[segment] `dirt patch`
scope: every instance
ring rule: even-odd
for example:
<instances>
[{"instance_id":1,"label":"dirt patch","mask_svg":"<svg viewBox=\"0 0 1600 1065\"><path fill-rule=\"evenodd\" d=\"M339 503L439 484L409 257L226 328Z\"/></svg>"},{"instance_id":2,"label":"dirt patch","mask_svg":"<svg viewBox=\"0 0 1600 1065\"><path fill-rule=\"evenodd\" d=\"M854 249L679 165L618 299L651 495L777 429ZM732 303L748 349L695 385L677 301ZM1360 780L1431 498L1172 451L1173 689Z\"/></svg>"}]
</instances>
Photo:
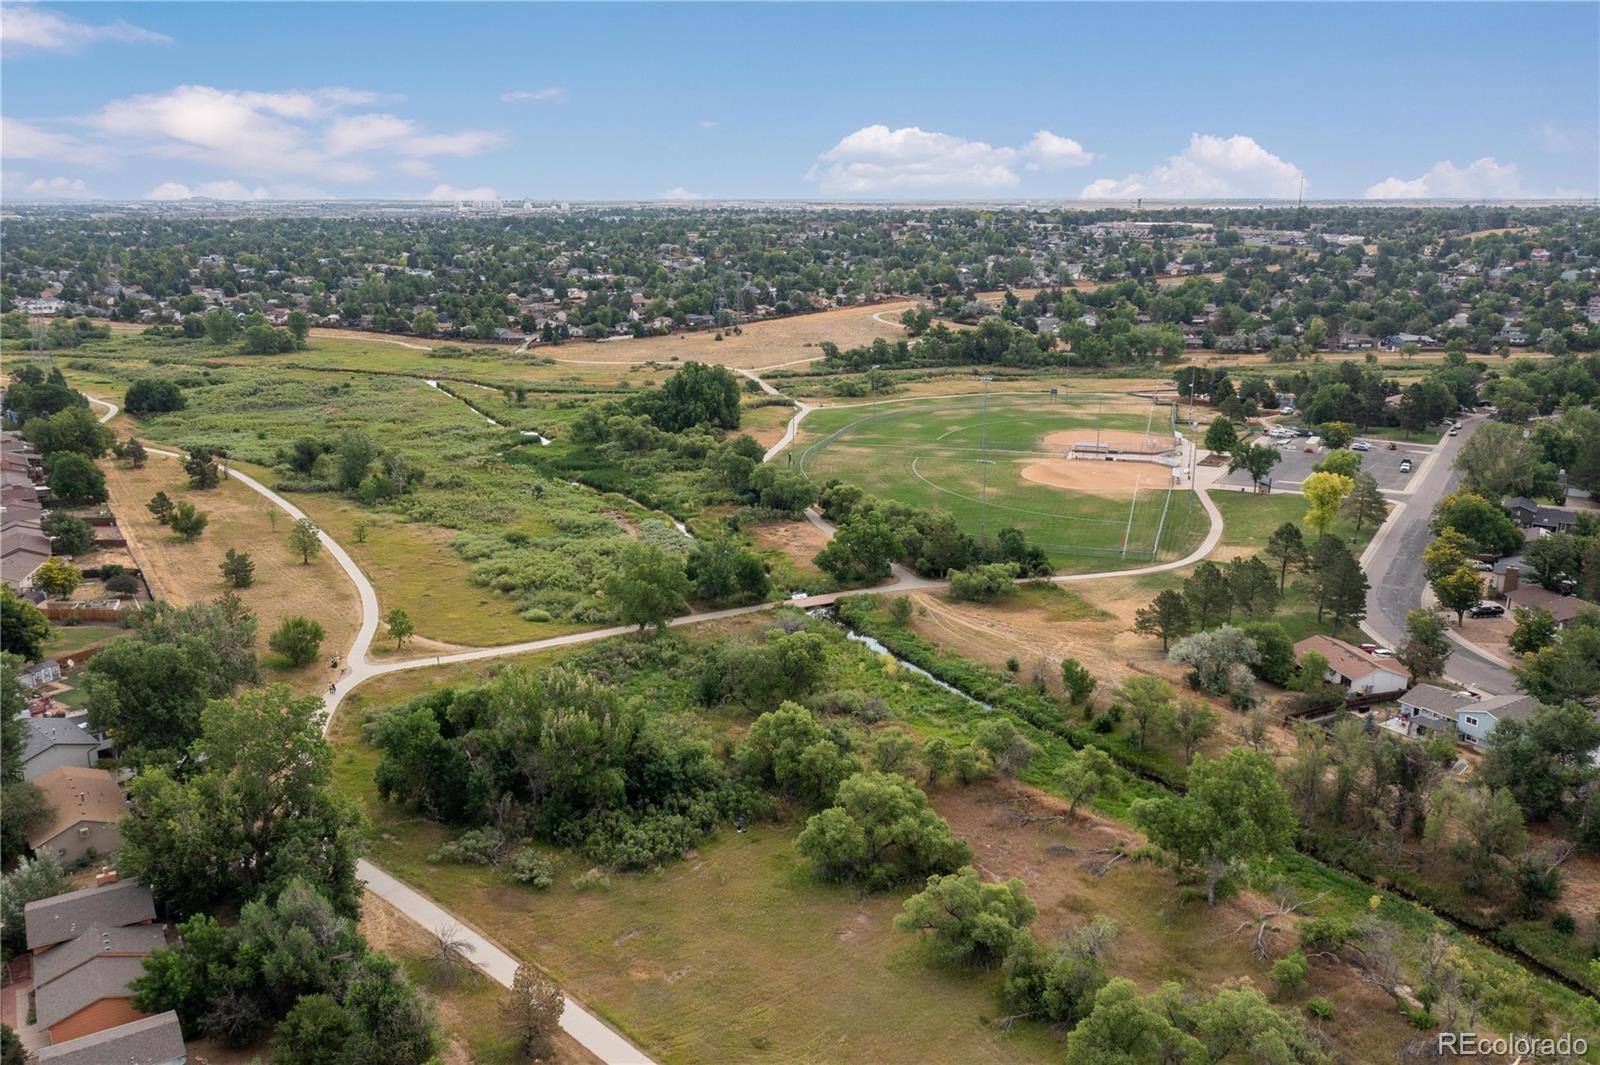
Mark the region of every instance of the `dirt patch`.
<instances>
[{"instance_id":1,"label":"dirt patch","mask_svg":"<svg viewBox=\"0 0 1600 1065\"><path fill-rule=\"evenodd\" d=\"M1074 458L1070 459L1050 459L1032 463L1021 468L1020 475L1026 481L1060 489L1086 492L1098 495L1129 498L1137 490L1165 489L1171 482L1171 474L1168 467L1159 464L1134 461L1111 461L1095 458Z\"/></svg>"},{"instance_id":2,"label":"dirt patch","mask_svg":"<svg viewBox=\"0 0 1600 1065\"><path fill-rule=\"evenodd\" d=\"M822 572L812 561L815 555L827 545L828 537L808 520L769 522L749 528L750 532L758 547L778 550L798 571L810 576L820 576Z\"/></svg>"}]
</instances>

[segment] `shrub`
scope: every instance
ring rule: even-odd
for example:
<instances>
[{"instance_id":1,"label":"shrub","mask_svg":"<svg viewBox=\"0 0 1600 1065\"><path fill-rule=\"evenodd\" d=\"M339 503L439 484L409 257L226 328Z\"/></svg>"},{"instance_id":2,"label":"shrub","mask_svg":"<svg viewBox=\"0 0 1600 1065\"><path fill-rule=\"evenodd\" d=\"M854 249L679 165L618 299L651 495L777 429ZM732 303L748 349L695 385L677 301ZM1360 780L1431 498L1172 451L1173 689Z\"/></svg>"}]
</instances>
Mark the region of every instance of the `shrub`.
<instances>
[{"instance_id":1,"label":"shrub","mask_svg":"<svg viewBox=\"0 0 1600 1065\"><path fill-rule=\"evenodd\" d=\"M499 830L492 828L468 830L456 839L443 845L428 858L433 862L450 862L463 864L492 865L499 864L506 845L505 837Z\"/></svg>"},{"instance_id":2,"label":"shrub","mask_svg":"<svg viewBox=\"0 0 1600 1065\"><path fill-rule=\"evenodd\" d=\"M610 890L611 884L608 876L598 868L592 868L572 879L571 885L575 891L599 891L606 892Z\"/></svg>"},{"instance_id":3,"label":"shrub","mask_svg":"<svg viewBox=\"0 0 1600 1065\"><path fill-rule=\"evenodd\" d=\"M1334 1015L1334 1007L1328 999L1320 996L1313 996L1304 1004L1307 1014L1319 1020L1330 1020Z\"/></svg>"},{"instance_id":4,"label":"shrub","mask_svg":"<svg viewBox=\"0 0 1600 1065\"><path fill-rule=\"evenodd\" d=\"M513 852L508 864L509 874L514 881L539 889L548 889L554 882L554 867L547 857L530 847L524 847Z\"/></svg>"},{"instance_id":5,"label":"shrub","mask_svg":"<svg viewBox=\"0 0 1600 1065\"><path fill-rule=\"evenodd\" d=\"M1301 950L1296 949L1274 962L1269 972L1269 978L1281 994L1288 994L1300 989L1309 974L1309 964Z\"/></svg>"}]
</instances>

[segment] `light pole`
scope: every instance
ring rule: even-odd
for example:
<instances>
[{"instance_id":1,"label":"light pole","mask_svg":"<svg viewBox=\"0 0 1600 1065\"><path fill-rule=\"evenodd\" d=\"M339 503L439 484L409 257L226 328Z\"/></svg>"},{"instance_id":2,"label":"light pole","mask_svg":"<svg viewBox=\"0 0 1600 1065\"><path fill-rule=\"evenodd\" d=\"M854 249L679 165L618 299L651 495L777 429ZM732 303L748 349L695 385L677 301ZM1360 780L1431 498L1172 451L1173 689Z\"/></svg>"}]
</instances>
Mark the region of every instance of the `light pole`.
<instances>
[{"instance_id":1,"label":"light pole","mask_svg":"<svg viewBox=\"0 0 1600 1065\"><path fill-rule=\"evenodd\" d=\"M979 542L983 543L986 539L987 475L987 468L995 463L981 456L977 463L982 467L982 482L980 509L980 529ZM986 457L987 447L987 402L988 386L992 379L992 375L985 375L980 379L983 385L982 396L981 434L980 454Z\"/></svg>"}]
</instances>

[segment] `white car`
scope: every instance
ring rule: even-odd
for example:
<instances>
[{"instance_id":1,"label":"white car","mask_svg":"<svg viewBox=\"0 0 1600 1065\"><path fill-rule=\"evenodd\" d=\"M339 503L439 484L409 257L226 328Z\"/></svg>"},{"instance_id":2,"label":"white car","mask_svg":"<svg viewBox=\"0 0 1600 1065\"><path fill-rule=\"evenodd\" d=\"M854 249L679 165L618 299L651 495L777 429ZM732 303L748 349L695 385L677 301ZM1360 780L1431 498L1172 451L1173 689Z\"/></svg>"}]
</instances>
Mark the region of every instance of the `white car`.
<instances>
[{"instance_id":1,"label":"white car","mask_svg":"<svg viewBox=\"0 0 1600 1065\"><path fill-rule=\"evenodd\" d=\"M1379 647L1369 652L1371 657L1381 659L1393 659L1396 655L1391 649Z\"/></svg>"},{"instance_id":2,"label":"white car","mask_svg":"<svg viewBox=\"0 0 1600 1065\"><path fill-rule=\"evenodd\" d=\"M1402 473L1406 473L1412 471L1413 464L1410 459L1405 459L1400 462L1399 468Z\"/></svg>"},{"instance_id":3,"label":"white car","mask_svg":"<svg viewBox=\"0 0 1600 1065\"><path fill-rule=\"evenodd\" d=\"M1356 440L1349 445L1350 451L1367 452L1371 450L1371 446L1368 442L1360 440Z\"/></svg>"}]
</instances>

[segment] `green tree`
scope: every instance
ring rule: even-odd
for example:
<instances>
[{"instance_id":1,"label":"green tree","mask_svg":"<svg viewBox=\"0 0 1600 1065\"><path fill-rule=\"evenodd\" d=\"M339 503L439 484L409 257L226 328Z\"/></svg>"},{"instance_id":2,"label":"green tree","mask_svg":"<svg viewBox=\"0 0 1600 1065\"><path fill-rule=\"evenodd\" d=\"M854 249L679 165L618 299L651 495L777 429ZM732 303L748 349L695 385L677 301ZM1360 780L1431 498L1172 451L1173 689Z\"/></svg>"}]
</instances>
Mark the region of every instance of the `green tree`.
<instances>
[{"instance_id":1,"label":"green tree","mask_svg":"<svg viewBox=\"0 0 1600 1065\"><path fill-rule=\"evenodd\" d=\"M632 543L624 548L616 570L605 578L603 586L606 599L611 604L615 617L624 624L635 625L641 630L651 625L663 630L668 619L686 611L690 585L682 559L650 544Z\"/></svg>"},{"instance_id":2,"label":"green tree","mask_svg":"<svg viewBox=\"0 0 1600 1065\"><path fill-rule=\"evenodd\" d=\"M73 515L56 510L43 519L42 530L51 541L52 552L58 555L73 556L87 553L94 549L95 537L93 529L88 523Z\"/></svg>"},{"instance_id":3,"label":"green tree","mask_svg":"<svg viewBox=\"0 0 1600 1065\"><path fill-rule=\"evenodd\" d=\"M310 321L305 312L298 309L290 312L286 320L286 328L296 350L303 350L307 347L310 325Z\"/></svg>"},{"instance_id":4,"label":"green tree","mask_svg":"<svg viewBox=\"0 0 1600 1065\"><path fill-rule=\"evenodd\" d=\"M345 1060L352 1065L412 1065L432 1059L438 1047L439 1040L431 1011L417 991L405 978L394 961L381 953L369 952L359 961L346 993L344 1004L352 1022L352 1032Z\"/></svg>"},{"instance_id":5,"label":"green tree","mask_svg":"<svg viewBox=\"0 0 1600 1065\"><path fill-rule=\"evenodd\" d=\"M1270 857L1288 848L1296 830L1296 819L1277 776L1271 757L1264 753L1236 748L1215 759L1199 759L1190 767L1186 795L1136 800L1131 811L1135 821L1145 829L1152 843L1169 852L1181 868L1195 868L1203 876L1208 904L1215 905L1218 885L1238 863Z\"/></svg>"},{"instance_id":6,"label":"green tree","mask_svg":"<svg viewBox=\"0 0 1600 1065\"><path fill-rule=\"evenodd\" d=\"M1354 427L1345 422L1337 421L1323 423L1318 428L1318 433L1327 448L1337 450L1347 448L1354 438L1355 433ZM1359 454L1355 457L1359 460Z\"/></svg>"},{"instance_id":7,"label":"green tree","mask_svg":"<svg viewBox=\"0 0 1600 1065\"><path fill-rule=\"evenodd\" d=\"M1259 558L1254 556L1246 557L1237 556L1226 565L1225 572L1233 604L1247 617L1262 618L1270 617L1276 610L1280 599L1278 584L1268 566Z\"/></svg>"},{"instance_id":8,"label":"green tree","mask_svg":"<svg viewBox=\"0 0 1600 1065\"><path fill-rule=\"evenodd\" d=\"M1211 422L1204 436L1203 443L1206 449L1216 454L1230 454L1239 443L1239 436L1232 421L1225 417L1218 417Z\"/></svg>"},{"instance_id":9,"label":"green tree","mask_svg":"<svg viewBox=\"0 0 1600 1065\"><path fill-rule=\"evenodd\" d=\"M1492 501L1508 496L1533 494L1541 484L1540 468L1546 459L1536 441L1525 437L1521 426L1499 422L1490 422L1481 426L1459 449L1454 460L1454 467L1461 472L1467 489Z\"/></svg>"},{"instance_id":10,"label":"green tree","mask_svg":"<svg viewBox=\"0 0 1600 1065\"><path fill-rule=\"evenodd\" d=\"M198 510L193 504L186 500L180 500L174 504L168 516L167 524L182 542L192 542L200 537L209 523L209 516L204 512Z\"/></svg>"},{"instance_id":11,"label":"green tree","mask_svg":"<svg viewBox=\"0 0 1600 1065\"><path fill-rule=\"evenodd\" d=\"M436 314L430 310L424 310L416 314L412 321L412 329L418 336L431 337L437 332L438 323Z\"/></svg>"},{"instance_id":12,"label":"green tree","mask_svg":"<svg viewBox=\"0 0 1600 1065\"><path fill-rule=\"evenodd\" d=\"M205 332L211 343L217 346L226 345L238 335L240 328L238 319L234 314L218 306L206 312L203 320Z\"/></svg>"},{"instance_id":13,"label":"green tree","mask_svg":"<svg viewBox=\"0 0 1600 1065\"><path fill-rule=\"evenodd\" d=\"M974 745L984 752L993 770L1002 777L1012 778L1024 769L1037 752L1037 746L1024 736L1009 717L994 717L979 724L974 737Z\"/></svg>"},{"instance_id":14,"label":"green tree","mask_svg":"<svg viewBox=\"0 0 1600 1065\"><path fill-rule=\"evenodd\" d=\"M47 898L73 890L71 879L56 855L48 851L20 861L0 882L0 928L3 932L3 942L8 954L15 957L26 950L25 909L28 903ZM11 831L9 824L4 830ZM8 819L12 813L8 808Z\"/></svg>"},{"instance_id":15,"label":"green tree","mask_svg":"<svg viewBox=\"0 0 1600 1065\"><path fill-rule=\"evenodd\" d=\"M298 554L302 557L302 564L309 564L320 552L322 546L319 528L308 518L299 518L292 527L289 534L288 541L291 552Z\"/></svg>"},{"instance_id":16,"label":"green tree","mask_svg":"<svg viewBox=\"0 0 1600 1065\"><path fill-rule=\"evenodd\" d=\"M1263 553L1278 565L1279 573L1278 585L1280 593L1284 590L1288 571L1292 568L1303 568L1310 560L1310 555L1298 526L1291 522L1284 522L1271 534Z\"/></svg>"},{"instance_id":17,"label":"green tree","mask_svg":"<svg viewBox=\"0 0 1600 1065\"><path fill-rule=\"evenodd\" d=\"M39 607L18 595L9 585L0 585L0 648L4 653L17 656L23 663L36 661L42 657L45 646L51 636L51 628L47 617Z\"/></svg>"},{"instance_id":18,"label":"green tree","mask_svg":"<svg viewBox=\"0 0 1600 1065\"><path fill-rule=\"evenodd\" d=\"M217 460L219 453L210 448L195 447L188 450L182 464L193 488L205 490L216 488L222 480L222 470Z\"/></svg>"},{"instance_id":19,"label":"green tree","mask_svg":"<svg viewBox=\"0 0 1600 1065\"><path fill-rule=\"evenodd\" d=\"M1314 466L1314 472L1324 472L1347 477L1353 480L1361 473L1362 459L1360 452L1345 450L1334 450Z\"/></svg>"},{"instance_id":20,"label":"green tree","mask_svg":"<svg viewBox=\"0 0 1600 1065\"><path fill-rule=\"evenodd\" d=\"M1164 985L1151 1002L1141 997L1132 981L1118 977L1109 981L1094 997L1092 1011L1071 1031L1064 1065L1199 1065L1210 1060L1202 1043L1173 1023L1180 994L1176 985Z\"/></svg>"},{"instance_id":21,"label":"green tree","mask_svg":"<svg viewBox=\"0 0 1600 1065\"><path fill-rule=\"evenodd\" d=\"M1487 749L1476 778L1487 788L1508 790L1530 820L1542 822L1561 815L1573 816L1583 788L1595 779L1597 770L1590 760L1591 752L1600 747L1600 724L1591 710L1575 700L1540 706L1529 721L1501 720L1489 735Z\"/></svg>"},{"instance_id":22,"label":"green tree","mask_svg":"<svg viewBox=\"0 0 1600 1065\"><path fill-rule=\"evenodd\" d=\"M269 637L269 647L281 656L291 667L303 667L318 657L321 643L326 634L322 626L312 619L296 615L285 618Z\"/></svg>"},{"instance_id":23,"label":"green tree","mask_svg":"<svg viewBox=\"0 0 1600 1065\"><path fill-rule=\"evenodd\" d=\"M50 466L54 456L70 453L92 460L101 457L112 445L115 438L111 431L102 424L86 406L74 405L49 415L30 418L24 424L23 435L45 458L46 467Z\"/></svg>"},{"instance_id":24,"label":"green tree","mask_svg":"<svg viewBox=\"0 0 1600 1065\"><path fill-rule=\"evenodd\" d=\"M1177 591L1169 589L1159 593L1149 606L1138 609L1135 613L1134 631L1142 635L1161 638L1163 652L1167 651L1171 640L1187 635L1193 627L1188 600Z\"/></svg>"},{"instance_id":25,"label":"green tree","mask_svg":"<svg viewBox=\"0 0 1600 1065\"><path fill-rule=\"evenodd\" d=\"M842 524L832 539L815 557L815 563L844 583L868 583L884 579L890 575L892 560L901 552L901 543L894 529L879 513L858 513Z\"/></svg>"},{"instance_id":26,"label":"green tree","mask_svg":"<svg viewBox=\"0 0 1600 1065\"><path fill-rule=\"evenodd\" d=\"M116 640L105 646L84 668L82 685L87 694L88 723L93 730L107 734L125 763L135 767L147 764L175 764L199 731L201 710L213 693L212 671L216 664L215 653L192 638L175 644L159 644L136 640Z\"/></svg>"},{"instance_id":27,"label":"green tree","mask_svg":"<svg viewBox=\"0 0 1600 1065\"><path fill-rule=\"evenodd\" d=\"M32 581L52 598L60 599L69 596L83 581L82 572L69 563L58 557L52 557L45 560L33 573Z\"/></svg>"},{"instance_id":28,"label":"green tree","mask_svg":"<svg viewBox=\"0 0 1600 1065\"><path fill-rule=\"evenodd\" d=\"M929 876L925 889L907 899L894 923L897 929L921 935L936 958L949 965L991 964L1003 958L1036 915L1038 909L1026 893L1024 882L1014 878L1004 883L984 883L971 866L964 866L954 873Z\"/></svg>"},{"instance_id":29,"label":"green tree","mask_svg":"<svg viewBox=\"0 0 1600 1065\"><path fill-rule=\"evenodd\" d=\"M1529 608L1519 606L1514 608L1515 627L1508 640L1508 645L1513 652L1520 655L1532 655L1555 643L1559 629L1554 615L1546 609L1537 607Z\"/></svg>"},{"instance_id":30,"label":"green tree","mask_svg":"<svg viewBox=\"0 0 1600 1065\"><path fill-rule=\"evenodd\" d=\"M388 636L396 640L396 651L402 650L405 640L413 634L414 626L409 616L403 609L395 607L383 616Z\"/></svg>"},{"instance_id":31,"label":"green tree","mask_svg":"<svg viewBox=\"0 0 1600 1065\"><path fill-rule=\"evenodd\" d=\"M1310 475L1301 483L1301 492L1309 505L1303 522L1317 533L1319 539L1326 536L1337 518L1344 501L1355 487L1352 478L1333 473L1319 472Z\"/></svg>"},{"instance_id":32,"label":"green tree","mask_svg":"<svg viewBox=\"0 0 1600 1065\"><path fill-rule=\"evenodd\" d=\"M1509 516L1497 504L1470 492L1462 491L1444 497L1437 505L1429 527L1436 535L1447 529L1453 529L1481 549L1492 551L1502 555L1507 554L1522 546L1525 537Z\"/></svg>"},{"instance_id":33,"label":"green tree","mask_svg":"<svg viewBox=\"0 0 1600 1065\"><path fill-rule=\"evenodd\" d=\"M1374 477L1369 473L1363 471L1355 475L1353 488L1343 505L1343 513L1353 521L1355 530L1358 534L1366 524L1380 525L1388 514L1388 506Z\"/></svg>"},{"instance_id":34,"label":"green tree","mask_svg":"<svg viewBox=\"0 0 1600 1065\"><path fill-rule=\"evenodd\" d=\"M1202 561L1184 582L1183 595L1189 609L1196 630L1204 630L1228 618L1233 605L1232 591L1224 573L1214 562Z\"/></svg>"},{"instance_id":35,"label":"green tree","mask_svg":"<svg viewBox=\"0 0 1600 1065\"><path fill-rule=\"evenodd\" d=\"M1085 703L1097 686L1096 678L1075 658L1066 658L1061 661L1061 671L1064 686L1072 703Z\"/></svg>"},{"instance_id":36,"label":"green tree","mask_svg":"<svg viewBox=\"0 0 1600 1065\"><path fill-rule=\"evenodd\" d=\"M223 561L219 566L222 578L232 587L239 589L250 587L254 579L254 564L248 552L239 552L232 548L229 548Z\"/></svg>"},{"instance_id":37,"label":"green tree","mask_svg":"<svg viewBox=\"0 0 1600 1065\"><path fill-rule=\"evenodd\" d=\"M922 749L921 760L926 773L929 786L934 786L943 778L948 776L953 766L954 758L952 747L948 740L943 737L935 736L926 741Z\"/></svg>"},{"instance_id":38,"label":"green tree","mask_svg":"<svg viewBox=\"0 0 1600 1065\"><path fill-rule=\"evenodd\" d=\"M350 1036L350 1019L345 1010L331 994L319 993L301 996L274 1030L272 1065L343 1065L345 1046Z\"/></svg>"},{"instance_id":39,"label":"green tree","mask_svg":"<svg viewBox=\"0 0 1600 1065\"><path fill-rule=\"evenodd\" d=\"M1467 566L1461 566L1452 572L1443 575L1431 581L1431 587L1441 607L1458 615L1458 625L1462 623L1465 611L1480 601L1483 595L1483 583L1479 573Z\"/></svg>"},{"instance_id":40,"label":"green tree","mask_svg":"<svg viewBox=\"0 0 1600 1065\"><path fill-rule=\"evenodd\" d=\"M517 966L512 986L501 997L498 1010L502 1022L510 1032L524 1055L541 1059L551 1051L565 1003L565 998L557 982L533 966L523 962Z\"/></svg>"},{"instance_id":41,"label":"green tree","mask_svg":"<svg viewBox=\"0 0 1600 1065\"><path fill-rule=\"evenodd\" d=\"M1366 606L1369 584L1357 560L1347 549L1333 555L1325 584L1325 604L1332 618L1332 631L1337 632L1342 624L1349 623L1357 624L1366 617Z\"/></svg>"},{"instance_id":42,"label":"green tree","mask_svg":"<svg viewBox=\"0 0 1600 1065\"><path fill-rule=\"evenodd\" d=\"M123 407L131 414L140 416L178 411L186 408L186 399L175 381L156 378L138 378L130 386L125 394Z\"/></svg>"},{"instance_id":43,"label":"green tree","mask_svg":"<svg viewBox=\"0 0 1600 1065\"><path fill-rule=\"evenodd\" d=\"M927 806L926 796L912 783L899 775L860 772L839 785L836 805L810 817L796 842L796 848L825 878L860 881L870 890L880 890L907 879L956 870L971 861L971 847L953 835L944 819Z\"/></svg>"},{"instance_id":44,"label":"green tree","mask_svg":"<svg viewBox=\"0 0 1600 1065\"><path fill-rule=\"evenodd\" d=\"M140 441L135 438L130 437L124 446L123 455L127 458L134 469L142 469L147 463L147 451Z\"/></svg>"},{"instance_id":45,"label":"green tree","mask_svg":"<svg viewBox=\"0 0 1600 1065\"><path fill-rule=\"evenodd\" d=\"M57 500L69 504L89 504L105 502L108 496L104 475L90 458L75 452L62 452L47 455L45 461L48 471L46 483Z\"/></svg>"},{"instance_id":46,"label":"green tree","mask_svg":"<svg viewBox=\"0 0 1600 1065\"><path fill-rule=\"evenodd\" d=\"M1249 475L1253 486L1258 487L1281 458L1281 454L1277 448L1267 445L1240 444L1231 453L1227 469L1230 474L1243 468Z\"/></svg>"},{"instance_id":47,"label":"green tree","mask_svg":"<svg viewBox=\"0 0 1600 1065\"><path fill-rule=\"evenodd\" d=\"M169 522L173 507L173 502L164 491L158 491L147 504L147 508L158 523L165 525Z\"/></svg>"},{"instance_id":48,"label":"green tree","mask_svg":"<svg viewBox=\"0 0 1600 1065\"><path fill-rule=\"evenodd\" d=\"M342 434L333 452L335 465L335 484L342 492L353 493L360 488L374 462L378 459L378 449L366 434L357 430L347 430Z\"/></svg>"},{"instance_id":49,"label":"green tree","mask_svg":"<svg viewBox=\"0 0 1600 1065\"><path fill-rule=\"evenodd\" d=\"M1407 637L1398 652L1398 659L1407 666L1412 684L1443 675L1445 663L1452 651L1444 619L1435 611L1419 607L1408 612L1406 619Z\"/></svg>"},{"instance_id":50,"label":"green tree","mask_svg":"<svg viewBox=\"0 0 1600 1065\"><path fill-rule=\"evenodd\" d=\"M1171 720L1170 727L1174 739L1183 751L1185 764L1191 763L1198 747L1217 732L1221 718L1209 704L1193 699L1184 699L1179 701L1177 708Z\"/></svg>"},{"instance_id":51,"label":"green tree","mask_svg":"<svg viewBox=\"0 0 1600 1065\"><path fill-rule=\"evenodd\" d=\"M1057 772L1056 781L1061 794L1069 803L1069 815L1075 815L1079 806L1091 803L1099 796L1114 797L1120 791L1121 777L1114 762L1106 752L1096 746L1083 748Z\"/></svg>"},{"instance_id":52,"label":"green tree","mask_svg":"<svg viewBox=\"0 0 1600 1065\"><path fill-rule=\"evenodd\" d=\"M206 705L190 771L180 777L163 767L149 767L130 784L134 807L142 813L119 823L125 841L116 858L119 871L148 885L164 911L184 915L259 898L277 898L296 878L304 881L339 914L351 918L359 911L360 886L354 874L363 820L351 803L332 788L332 751L322 734L322 701L317 695L297 696L285 685L277 684Z\"/></svg>"},{"instance_id":53,"label":"green tree","mask_svg":"<svg viewBox=\"0 0 1600 1065\"><path fill-rule=\"evenodd\" d=\"M1175 694L1170 684L1162 678L1141 674L1134 674L1123 680L1116 690L1116 697L1136 729L1136 743L1142 749L1147 747L1150 734L1167 728L1173 713L1173 701Z\"/></svg>"}]
</instances>

